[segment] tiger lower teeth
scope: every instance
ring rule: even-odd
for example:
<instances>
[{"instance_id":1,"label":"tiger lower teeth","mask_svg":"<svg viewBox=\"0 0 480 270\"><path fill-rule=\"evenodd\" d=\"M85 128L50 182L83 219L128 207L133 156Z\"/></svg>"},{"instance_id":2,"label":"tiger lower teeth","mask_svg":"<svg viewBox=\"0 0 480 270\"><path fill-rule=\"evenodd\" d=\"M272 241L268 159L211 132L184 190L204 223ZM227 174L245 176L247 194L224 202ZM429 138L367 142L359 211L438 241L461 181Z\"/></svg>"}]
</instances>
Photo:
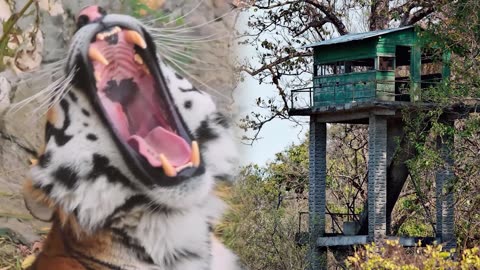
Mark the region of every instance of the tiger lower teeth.
<instances>
[{"instance_id":1,"label":"tiger lower teeth","mask_svg":"<svg viewBox=\"0 0 480 270\"><path fill-rule=\"evenodd\" d=\"M186 164L178 167L176 168L175 168L177 173L183 170L184 169L188 168L193 167L193 166L192 162L190 162Z\"/></svg>"},{"instance_id":2,"label":"tiger lower teeth","mask_svg":"<svg viewBox=\"0 0 480 270\"><path fill-rule=\"evenodd\" d=\"M166 158L164 154L160 154L159 157L160 162L162 163L162 167L166 175L170 177L174 177L177 175L177 171L176 170L171 164L167 158Z\"/></svg>"},{"instance_id":3,"label":"tiger lower teeth","mask_svg":"<svg viewBox=\"0 0 480 270\"><path fill-rule=\"evenodd\" d=\"M192 164L194 167L198 167L200 164L200 153L198 144L196 141L192 141L191 150L191 160Z\"/></svg>"}]
</instances>

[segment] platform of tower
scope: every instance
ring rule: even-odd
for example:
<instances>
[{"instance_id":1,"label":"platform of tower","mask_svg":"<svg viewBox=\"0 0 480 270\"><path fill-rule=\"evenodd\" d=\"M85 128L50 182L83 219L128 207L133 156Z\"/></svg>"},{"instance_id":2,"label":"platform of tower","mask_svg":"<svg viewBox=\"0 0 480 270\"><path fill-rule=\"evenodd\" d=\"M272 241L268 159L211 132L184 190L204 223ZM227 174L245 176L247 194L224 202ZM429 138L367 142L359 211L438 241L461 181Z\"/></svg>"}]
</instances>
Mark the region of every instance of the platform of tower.
<instances>
[{"instance_id":1,"label":"platform of tower","mask_svg":"<svg viewBox=\"0 0 480 270\"><path fill-rule=\"evenodd\" d=\"M421 30L414 27L405 27L355 34L350 34L312 44L314 59L313 87L291 91L291 105L289 113L293 116L310 116L309 220L308 231L299 231L298 236L299 241L309 242L311 247L310 259L313 270L326 268L326 249L364 244L379 241L386 238L398 238L403 246L413 246L421 239L425 243L436 241L443 244L447 248L455 247L453 200L453 195L445 188L454 177L451 167L453 163L447 143L452 137L438 138L438 144L446 165L436 172L436 234L429 237L397 237L389 234L389 229L392 211L408 176L408 170L405 162L411 157L399 150L407 144L405 136L403 114L407 110L426 110L436 105L421 96L425 91L441 84L448 84L450 72L449 65L450 54L422 45ZM327 156L327 123L369 124L368 159L368 197L363 213L330 213L326 206ZM442 121L453 125L454 116L445 111ZM327 223L333 228L326 228Z\"/></svg>"}]
</instances>

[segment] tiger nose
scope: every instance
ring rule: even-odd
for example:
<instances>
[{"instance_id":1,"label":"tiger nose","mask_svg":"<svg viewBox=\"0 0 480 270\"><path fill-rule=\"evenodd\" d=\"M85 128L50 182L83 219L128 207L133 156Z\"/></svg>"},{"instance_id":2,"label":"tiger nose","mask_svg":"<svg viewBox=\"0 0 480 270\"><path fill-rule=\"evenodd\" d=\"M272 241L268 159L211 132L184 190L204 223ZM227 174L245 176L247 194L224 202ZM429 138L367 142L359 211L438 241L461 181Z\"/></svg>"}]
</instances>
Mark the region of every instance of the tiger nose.
<instances>
[{"instance_id":1,"label":"tiger nose","mask_svg":"<svg viewBox=\"0 0 480 270\"><path fill-rule=\"evenodd\" d=\"M91 5L82 9L79 13L76 20L78 29L87 24L94 22L100 21L107 13L103 8L97 5Z\"/></svg>"}]
</instances>

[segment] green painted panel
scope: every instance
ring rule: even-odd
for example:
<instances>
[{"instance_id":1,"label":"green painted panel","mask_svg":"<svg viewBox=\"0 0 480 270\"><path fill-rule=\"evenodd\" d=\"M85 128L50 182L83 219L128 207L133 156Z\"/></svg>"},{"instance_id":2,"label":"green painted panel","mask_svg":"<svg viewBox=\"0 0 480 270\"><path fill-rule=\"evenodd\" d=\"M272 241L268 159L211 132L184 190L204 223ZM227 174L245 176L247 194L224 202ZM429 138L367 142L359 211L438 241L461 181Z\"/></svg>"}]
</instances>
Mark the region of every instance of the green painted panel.
<instances>
[{"instance_id":1,"label":"green painted panel","mask_svg":"<svg viewBox=\"0 0 480 270\"><path fill-rule=\"evenodd\" d=\"M376 39L369 39L371 40L356 41L344 44L338 44L329 46L325 46L314 48L314 63L317 64L331 63L332 62L346 60L354 60L358 59L371 58L375 57L376 53Z\"/></svg>"},{"instance_id":2,"label":"green painted panel","mask_svg":"<svg viewBox=\"0 0 480 270\"><path fill-rule=\"evenodd\" d=\"M369 71L371 72L353 73L320 77L314 77L314 106L317 107L344 104L354 102L363 102L371 100L375 98L375 87L376 71Z\"/></svg>"},{"instance_id":3,"label":"green painted panel","mask_svg":"<svg viewBox=\"0 0 480 270\"><path fill-rule=\"evenodd\" d=\"M395 50L396 46L412 46L416 44L417 36L413 28L412 28L390 33L380 36L378 36L363 40L358 40L345 43L335 44L328 46L324 46L314 47L314 64L323 64L338 61L351 60L374 57L378 55L395 54Z\"/></svg>"},{"instance_id":4,"label":"green painted panel","mask_svg":"<svg viewBox=\"0 0 480 270\"><path fill-rule=\"evenodd\" d=\"M377 89L376 95L377 99L387 101L395 101L395 72L393 71L378 71L376 74L376 91Z\"/></svg>"},{"instance_id":5,"label":"green painted panel","mask_svg":"<svg viewBox=\"0 0 480 270\"><path fill-rule=\"evenodd\" d=\"M414 29L405 29L407 30L390 33L379 37L378 38L377 46L376 50L378 55L387 54L395 54L396 46L412 46L416 44L417 36Z\"/></svg>"}]
</instances>

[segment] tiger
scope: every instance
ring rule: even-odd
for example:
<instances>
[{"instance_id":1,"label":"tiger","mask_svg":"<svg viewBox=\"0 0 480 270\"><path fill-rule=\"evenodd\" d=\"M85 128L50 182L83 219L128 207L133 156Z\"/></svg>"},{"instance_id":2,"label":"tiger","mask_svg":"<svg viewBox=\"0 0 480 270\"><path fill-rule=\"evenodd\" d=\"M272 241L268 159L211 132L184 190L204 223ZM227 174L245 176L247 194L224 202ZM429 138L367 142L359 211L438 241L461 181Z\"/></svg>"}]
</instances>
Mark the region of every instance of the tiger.
<instances>
[{"instance_id":1,"label":"tiger","mask_svg":"<svg viewBox=\"0 0 480 270\"><path fill-rule=\"evenodd\" d=\"M196 269L244 269L238 257L216 238L213 231L225 208L225 203L214 194L217 179L232 178L238 158L230 119L217 110L211 96L198 89L157 54L155 43L150 33L141 21L128 15L107 13L101 6L93 5L83 9L76 18L77 29L71 40L64 68L65 81L57 100L46 113L45 146L37 161L31 167L29 180L24 183L25 205L36 218L53 223L41 250L29 270L148 269L183 270Z\"/></svg>"}]
</instances>

